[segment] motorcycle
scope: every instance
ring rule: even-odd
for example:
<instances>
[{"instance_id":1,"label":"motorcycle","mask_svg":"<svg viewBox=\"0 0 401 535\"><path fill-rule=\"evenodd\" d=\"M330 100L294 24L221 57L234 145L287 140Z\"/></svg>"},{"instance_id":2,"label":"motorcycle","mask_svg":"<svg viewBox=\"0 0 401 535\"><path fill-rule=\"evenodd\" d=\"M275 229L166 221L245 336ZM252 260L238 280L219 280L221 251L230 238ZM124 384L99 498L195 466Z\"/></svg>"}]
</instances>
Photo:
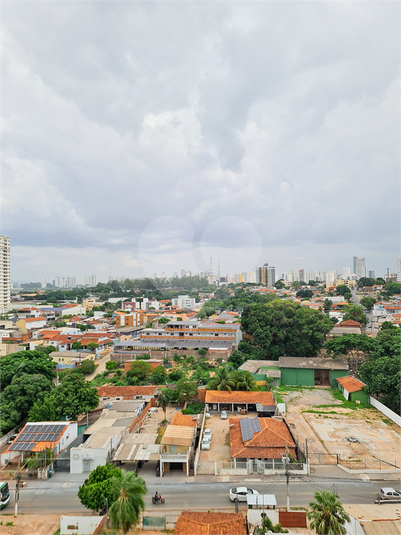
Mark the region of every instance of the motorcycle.
<instances>
[{"instance_id":1,"label":"motorcycle","mask_svg":"<svg viewBox=\"0 0 401 535\"><path fill-rule=\"evenodd\" d=\"M154 495L152 498L152 504L159 504L159 503L163 504L165 503L165 499L161 496L158 498L157 499Z\"/></svg>"}]
</instances>

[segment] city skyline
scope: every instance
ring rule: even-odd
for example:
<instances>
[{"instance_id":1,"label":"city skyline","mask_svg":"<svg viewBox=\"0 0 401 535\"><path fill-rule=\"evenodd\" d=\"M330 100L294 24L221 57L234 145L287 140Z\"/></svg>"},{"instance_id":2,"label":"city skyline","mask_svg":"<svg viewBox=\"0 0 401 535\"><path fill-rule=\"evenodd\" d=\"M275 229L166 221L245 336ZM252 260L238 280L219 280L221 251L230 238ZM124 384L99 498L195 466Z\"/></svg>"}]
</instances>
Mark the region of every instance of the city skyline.
<instances>
[{"instance_id":1,"label":"city skyline","mask_svg":"<svg viewBox=\"0 0 401 535\"><path fill-rule=\"evenodd\" d=\"M9 2L2 5L3 61L3 132L1 233L11 238L11 275L14 280L51 280L62 272L81 279L90 272L103 282L111 276L142 277L156 272L207 271L210 257L221 259L221 271L243 272L269 261L279 274L292 269L343 269L355 255L366 259L366 266L380 274L393 270L399 252L399 110L398 5L394 3L274 3L153 3L119 2L27 3Z\"/></svg>"}]
</instances>

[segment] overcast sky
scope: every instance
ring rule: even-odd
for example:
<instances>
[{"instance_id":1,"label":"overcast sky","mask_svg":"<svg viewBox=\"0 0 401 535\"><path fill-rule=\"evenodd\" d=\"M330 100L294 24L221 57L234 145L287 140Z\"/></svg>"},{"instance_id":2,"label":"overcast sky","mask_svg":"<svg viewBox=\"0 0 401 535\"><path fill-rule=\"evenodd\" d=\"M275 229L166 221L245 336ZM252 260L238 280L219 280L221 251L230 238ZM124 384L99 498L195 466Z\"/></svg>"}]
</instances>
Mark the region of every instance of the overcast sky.
<instances>
[{"instance_id":1,"label":"overcast sky","mask_svg":"<svg viewBox=\"0 0 401 535\"><path fill-rule=\"evenodd\" d=\"M382 275L387 267L394 271L399 248L399 126L400 22L398 2L123 2L13 2L2 2L2 99L3 133L1 233L10 236L12 247L12 280L34 281L75 275L80 283L85 275L96 274L99 282L112 277L132 277L185 270L206 271L211 255L215 272L220 258L221 273L249 271L267 260L279 273L293 269L332 270L352 265L353 255L365 257L367 267Z\"/></svg>"}]
</instances>

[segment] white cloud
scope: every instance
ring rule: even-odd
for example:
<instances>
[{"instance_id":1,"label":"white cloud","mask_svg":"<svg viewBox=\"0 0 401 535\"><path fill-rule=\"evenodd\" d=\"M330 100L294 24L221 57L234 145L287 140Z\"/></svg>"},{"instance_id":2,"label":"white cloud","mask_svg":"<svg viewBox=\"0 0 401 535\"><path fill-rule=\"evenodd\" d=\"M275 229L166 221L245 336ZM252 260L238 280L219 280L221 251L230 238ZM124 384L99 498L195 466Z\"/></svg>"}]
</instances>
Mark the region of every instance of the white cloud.
<instances>
[{"instance_id":1,"label":"white cloud","mask_svg":"<svg viewBox=\"0 0 401 535\"><path fill-rule=\"evenodd\" d=\"M283 271L294 268L341 269L356 254L367 257L367 264L381 274L388 265L393 272L398 246L399 109L398 6L394 3L206 3L14 3L3 4L3 164L1 232L10 236L13 246L13 278L40 279L44 271L49 277L67 268L84 277L99 265L104 277L179 271L204 267L211 247L227 271L237 272L252 269L260 256ZM220 220L240 218L260 235L261 244L250 247L247 233L234 235ZM215 241L200 254L199 247L209 228Z\"/></svg>"}]
</instances>

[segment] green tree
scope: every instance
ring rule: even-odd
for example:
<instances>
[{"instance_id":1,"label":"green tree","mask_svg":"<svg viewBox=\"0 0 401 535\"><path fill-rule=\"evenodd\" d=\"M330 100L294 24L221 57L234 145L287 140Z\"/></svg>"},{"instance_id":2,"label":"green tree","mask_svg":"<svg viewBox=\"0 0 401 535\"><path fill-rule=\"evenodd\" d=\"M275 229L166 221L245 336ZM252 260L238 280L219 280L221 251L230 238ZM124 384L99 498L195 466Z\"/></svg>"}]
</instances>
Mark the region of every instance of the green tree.
<instances>
[{"instance_id":1,"label":"green tree","mask_svg":"<svg viewBox=\"0 0 401 535\"><path fill-rule=\"evenodd\" d=\"M276 282L274 285L277 289L281 289L285 287L285 283L284 283L283 279L281 279L277 281Z\"/></svg>"},{"instance_id":2,"label":"green tree","mask_svg":"<svg viewBox=\"0 0 401 535\"><path fill-rule=\"evenodd\" d=\"M316 310L312 310L287 300L274 300L265 304L257 303L246 307L242 314L242 326L246 333L252 335L254 343L261 349L263 349L265 358L277 359L285 354L300 357L304 357L316 355L322 347L328 332L332 329L332 325L327 316Z\"/></svg>"},{"instance_id":3,"label":"green tree","mask_svg":"<svg viewBox=\"0 0 401 535\"><path fill-rule=\"evenodd\" d=\"M112 371L116 369L117 369L118 365L116 362L112 361L108 361L105 366L107 371Z\"/></svg>"},{"instance_id":4,"label":"green tree","mask_svg":"<svg viewBox=\"0 0 401 535\"><path fill-rule=\"evenodd\" d=\"M346 522L350 522L350 516L344 510L339 500L337 495L328 491L315 492L315 502L310 502L311 511L307 511L307 516L310 521L311 528L316 530L317 535L346 535L347 531L344 525Z\"/></svg>"},{"instance_id":5,"label":"green tree","mask_svg":"<svg viewBox=\"0 0 401 535\"><path fill-rule=\"evenodd\" d=\"M230 392L235 389L236 385L235 381L226 368L218 368L214 376L208 385L209 389L216 390L225 390Z\"/></svg>"},{"instance_id":6,"label":"green tree","mask_svg":"<svg viewBox=\"0 0 401 535\"><path fill-rule=\"evenodd\" d=\"M368 297L363 297L360 301L360 303L363 307L369 311L371 311L373 307L377 300L372 297L370 297L366 296Z\"/></svg>"},{"instance_id":7,"label":"green tree","mask_svg":"<svg viewBox=\"0 0 401 535\"><path fill-rule=\"evenodd\" d=\"M94 351L100 346L97 343L93 342L89 342L86 346L87 349L92 352L96 352Z\"/></svg>"},{"instance_id":8,"label":"green tree","mask_svg":"<svg viewBox=\"0 0 401 535\"><path fill-rule=\"evenodd\" d=\"M228 359L228 362L231 367L237 369L247 360L247 358L245 354L238 350L234 350L233 352Z\"/></svg>"},{"instance_id":9,"label":"green tree","mask_svg":"<svg viewBox=\"0 0 401 535\"><path fill-rule=\"evenodd\" d=\"M167 393L167 389L162 389L156 396L157 405L163 409L164 415L164 420L167 420L166 412L168 405L170 401L169 397Z\"/></svg>"},{"instance_id":10,"label":"green tree","mask_svg":"<svg viewBox=\"0 0 401 535\"><path fill-rule=\"evenodd\" d=\"M72 343L71 348L73 350L78 350L82 348L82 346L81 342L77 341L76 341Z\"/></svg>"},{"instance_id":11,"label":"green tree","mask_svg":"<svg viewBox=\"0 0 401 535\"><path fill-rule=\"evenodd\" d=\"M111 523L114 529L121 529L124 534L128 532L132 526L136 525L139 519L140 513L145 509L145 505L143 497L147 491L145 481L141 478L136 476L134 472L127 472L123 469L121 477L112 478L112 496L113 502L109 510L110 514Z\"/></svg>"},{"instance_id":12,"label":"green tree","mask_svg":"<svg viewBox=\"0 0 401 535\"><path fill-rule=\"evenodd\" d=\"M336 288L336 293L339 297L339 295L345 296L349 294L353 295L352 294L350 289L347 285L343 284L342 285L338 285Z\"/></svg>"},{"instance_id":13,"label":"green tree","mask_svg":"<svg viewBox=\"0 0 401 535\"><path fill-rule=\"evenodd\" d=\"M140 360L132 363L131 366L130 370L127 372L127 376L131 377L133 376L137 377L139 381L142 381L146 379L151 373L151 364L145 361Z\"/></svg>"},{"instance_id":14,"label":"green tree","mask_svg":"<svg viewBox=\"0 0 401 535\"><path fill-rule=\"evenodd\" d=\"M296 294L296 296L302 299L308 299L312 298L313 294L313 291L308 289L300 289Z\"/></svg>"},{"instance_id":15,"label":"green tree","mask_svg":"<svg viewBox=\"0 0 401 535\"><path fill-rule=\"evenodd\" d=\"M364 327L366 327L368 320L367 316L364 314L362 306L354 305L355 304L350 304L346 306L345 307L345 313L343 317L343 321L349 320L350 319L359 322Z\"/></svg>"},{"instance_id":16,"label":"green tree","mask_svg":"<svg viewBox=\"0 0 401 535\"><path fill-rule=\"evenodd\" d=\"M60 385L47 395L42 405L50 403L54 406L56 413L56 419L61 419L64 415L70 420L75 420L79 414L83 414L97 407L99 402L98 394L96 388L90 385L80 373L70 373L63 378ZM37 410L45 411L45 407L37 407ZM46 399L48 396L49 400Z\"/></svg>"},{"instance_id":17,"label":"green tree","mask_svg":"<svg viewBox=\"0 0 401 535\"><path fill-rule=\"evenodd\" d=\"M81 364L80 368L78 369L85 375L93 374L97 367L94 361L90 360L84 360Z\"/></svg>"},{"instance_id":18,"label":"green tree","mask_svg":"<svg viewBox=\"0 0 401 535\"><path fill-rule=\"evenodd\" d=\"M158 323L161 324L166 324L171 321L170 319L165 317L162 317L158 319Z\"/></svg>"},{"instance_id":19,"label":"green tree","mask_svg":"<svg viewBox=\"0 0 401 535\"><path fill-rule=\"evenodd\" d=\"M112 483L112 479L122 477L122 469L116 468L109 464L104 465L106 466L99 466L89 474L89 478L84 481L83 485L79 487L78 496L82 504L88 509L99 512L101 514L105 514L107 506L113 504Z\"/></svg>"},{"instance_id":20,"label":"green tree","mask_svg":"<svg viewBox=\"0 0 401 535\"><path fill-rule=\"evenodd\" d=\"M324 301L323 306L324 311L327 313L329 313L332 307L332 301L330 299L326 298Z\"/></svg>"},{"instance_id":21,"label":"green tree","mask_svg":"<svg viewBox=\"0 0 401 535\"><path fill-rule=\"evenodd\" d=\"M248 371L241 371L240 374L239 380L237 380L236 384L236 388L237 390L246 391L252 391L256 389L256 384L251 373Z\"/></svg>"},{"instance_id":22,"label":"green tree","mask_svg":"<svg viewBox=\"0 0 401 535\"><path fill-rule=\"evenodd\" d=\"M55 370L56 366L51 357L46 351L38 350L33 351L22 351L5 356L1 358L1 384L3 391L8 384L10 384L14 378L23 374L36 375L42 375L51 380L56 376Z\"/></svg>"},{"instance_id":23,"label":"green tree","mask_svg":"<svg viewBox=\"0 0 401 535\"><path fill-rule=\"evenodd\" d=\"M357 372L359 366L367 354L373 351L376 347L376 343L374 339L369 337L365 334L357 335L359 334L343 334L345 335L335 337L325 343L325 348L328 355L337 358L343 356L349 358L352 371Z\"/></svg>"},{"instance_id":24,"label":"green tree","mask_svg":"<svg viewBox=\"0 0 401 535\"><path fill-rule=\"evenodd\" d=\"M372 287L375 283L376 285L376 280L373 278L363 277L359 279L357 283L358 287Z\"/></svg>"},{"instance_id":25,"label":"green tree","mask_svg":"<svg viewBox=\"0 0 401 535\"><path fill-rule=\"evenodd\" d=\"M55 408L50 398L50 396L46 396L43 401L36 401L29 412L29 416L28 420L31 422L38 421L55 421L58 419L57 417Z\"/></svg>"},{"instance_id":26,"label":"green tree","mask_svg":"<svg viewBox=\"0 0 401 535\"><path fill-rule=\"evenodd\" d=\"M199 355L203 356L202 357L206 355L207 351L206 349L202 348L201 347L198 351Z\"/></svg>"},{"instance_id":27,"label":"green tree","mask_svg":"<svg viewBox=\"0 0 401 535\"><path fill-rule=\"evenodd\" d=\"M297 281L293 281L291 284L291 288L297 291L298 291L301 285L301 282Z\"/></svg>"},{"instance_id":28,"label":"green tree","mask_svg":"<svg viewBox=\"0 0 401 535\"><path fill-rule=\"evenodd\" d=\"M154 369L152 373L149 377L149 380L150 384L157 385L162 385L166 383L167 375L167 373L165 369L161 364Z\"/></svg>"},{"instance_id":29,"label":"green tree","mask_svg":"<svg viewBox=\"0 0 401 535\"><path fill-rule=\"evenodd\" d=\"M175 390L176 390L177 400L180 405L186 402L184 401L189 401L194 398L197 394L198 390L196 382L190 381L185 380L187 379L182 379L177 382Z\"/></svg>"}]
</instances>

